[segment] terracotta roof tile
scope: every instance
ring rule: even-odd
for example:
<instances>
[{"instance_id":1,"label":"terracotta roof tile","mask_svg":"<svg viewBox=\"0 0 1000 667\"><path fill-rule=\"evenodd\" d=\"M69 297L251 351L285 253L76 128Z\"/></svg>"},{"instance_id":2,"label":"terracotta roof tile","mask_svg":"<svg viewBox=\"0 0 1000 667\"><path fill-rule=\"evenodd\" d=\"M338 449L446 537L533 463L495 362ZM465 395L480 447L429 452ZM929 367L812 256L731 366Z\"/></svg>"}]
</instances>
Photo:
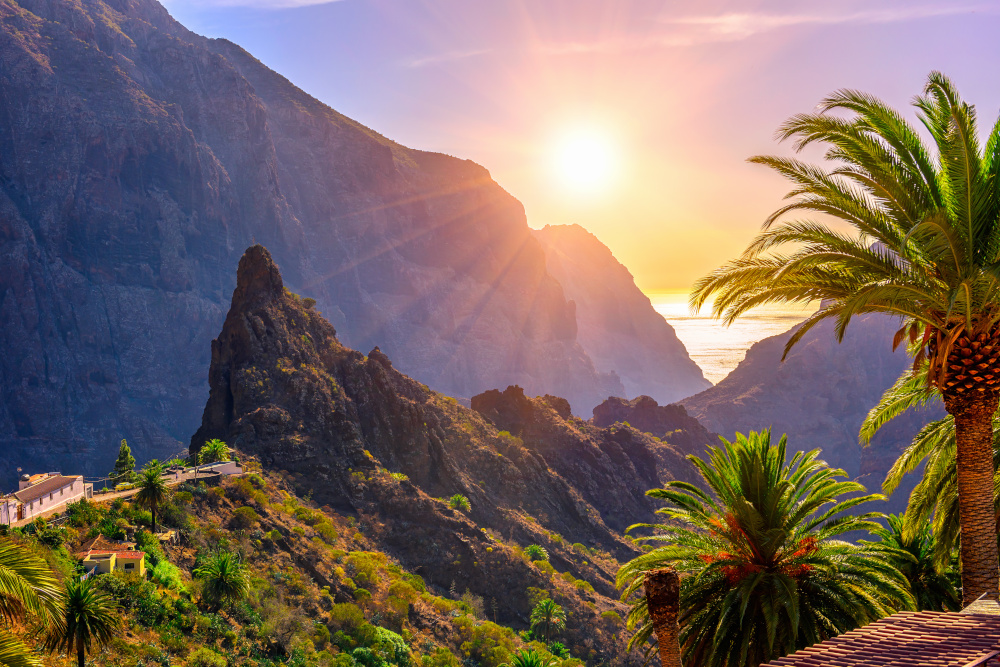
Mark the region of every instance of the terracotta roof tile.
<instances>
[{"instance_id":1,"label":"terracotta roof tile","mask_svg":"<svg viewBox=\"0 0 1000 667\"><path fill-rule=\"evenodd\" d=\"M932 612L901 612L866 626L812 646L785 657L767 663L765 667L971 667L983 665L1000 651L1000 617L991 615Z\"/></svg>"}]
</instances>

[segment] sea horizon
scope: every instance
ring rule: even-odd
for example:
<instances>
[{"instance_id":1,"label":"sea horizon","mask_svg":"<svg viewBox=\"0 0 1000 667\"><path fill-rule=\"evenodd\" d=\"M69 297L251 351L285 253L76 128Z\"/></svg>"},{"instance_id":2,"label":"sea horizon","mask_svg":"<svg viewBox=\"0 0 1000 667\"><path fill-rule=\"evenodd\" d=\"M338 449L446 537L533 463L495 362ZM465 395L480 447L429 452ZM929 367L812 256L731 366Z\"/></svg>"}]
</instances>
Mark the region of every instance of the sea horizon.
<instances>
[{"instance_id":1,"label":"sea horizon","mask_svg":"<svg viewBox=\"0 0 1000 667\"><path fill-rule=\"evenodd\" d=\"M752 345L766 338L784 333L813 313L817 307L815 303L799 306L786 306L774 305L755 308L728 327L712 315L709 303L693 314L688 305L689 291L668 291L646 292L655 310L660 313L673 328L689 354L710 382L717 384L736 368Z\"/></svg>"}]
</instances>

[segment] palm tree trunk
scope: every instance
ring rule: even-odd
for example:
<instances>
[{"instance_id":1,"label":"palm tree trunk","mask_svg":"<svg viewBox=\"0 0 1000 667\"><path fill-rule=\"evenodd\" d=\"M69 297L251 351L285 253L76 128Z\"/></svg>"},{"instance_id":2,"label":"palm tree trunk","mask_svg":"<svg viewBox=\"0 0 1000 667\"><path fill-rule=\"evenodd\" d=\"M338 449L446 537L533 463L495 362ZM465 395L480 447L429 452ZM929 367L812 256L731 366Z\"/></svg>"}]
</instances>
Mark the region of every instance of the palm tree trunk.
<instances>
[{"instance_id":1,"label":"palm tree trunk","mask_svg":"<svg viewBox=\"0 0 1000 667\"><path fill-rule=\"evenodd\" d=\"M992 419L998 405L998 396L993 393L970 392L956 396L945 396L946 409L954 416L957 450L956 456L961 538L960 547L962 572L963 606L968 605L985 594L986 598L996 600L1000 597L1000 564L997 547L997 525L994 506L993 428Z\"/></svg>"},{"instance_id":2,"label":"palm tree trunk","mask_svg":"<svg viewBox=\"0 0 1000 667\"><path fill-rule=\"evenodd\" d=\"M151 503L151 526L154 537L156 533L156 505Z\"/></svg>"},{"instance_id":3,"label":"palm tree trunk","mask_svg":"<svg viewBox=\"0 0 1000 667\"><path fill-rule=\"evenodd\" d=\"M77 658L78 663L78 667L85 667L85 652L84 645L78 641Z\"/></svg>"},{"instance_id":4,"label":"palm tree trunk","mask_svg":"<svg viewBox=\"0 0 1000 667\"><path fill-rule=\"evenodd\" d=\"M678 621L680 582L679 575L673 569L663 568L646 572L644 579L644 586L649 614L657 639L662 667L682 667L679 639L679 630Z\"/></svg>"}]
</instances>

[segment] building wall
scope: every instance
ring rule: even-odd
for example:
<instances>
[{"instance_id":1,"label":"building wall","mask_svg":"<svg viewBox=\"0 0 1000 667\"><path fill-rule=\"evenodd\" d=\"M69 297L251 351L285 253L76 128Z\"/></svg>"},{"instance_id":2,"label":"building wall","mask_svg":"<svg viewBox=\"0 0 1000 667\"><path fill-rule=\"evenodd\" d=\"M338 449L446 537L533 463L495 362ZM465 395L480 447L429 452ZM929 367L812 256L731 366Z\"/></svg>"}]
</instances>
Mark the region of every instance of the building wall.
<instances>
[{"instance_id":1,"label":"building wall","mask_svg":"<svg viewBox=\"0 0 1000 667\"><path fill-rule=\"evenodd\" d=\"M24 503L24 519L30 519L50 511L59 506L85 499L85 485L82 477L77 477L70 483L34 501Z\"/></svg>"}]
</instances>

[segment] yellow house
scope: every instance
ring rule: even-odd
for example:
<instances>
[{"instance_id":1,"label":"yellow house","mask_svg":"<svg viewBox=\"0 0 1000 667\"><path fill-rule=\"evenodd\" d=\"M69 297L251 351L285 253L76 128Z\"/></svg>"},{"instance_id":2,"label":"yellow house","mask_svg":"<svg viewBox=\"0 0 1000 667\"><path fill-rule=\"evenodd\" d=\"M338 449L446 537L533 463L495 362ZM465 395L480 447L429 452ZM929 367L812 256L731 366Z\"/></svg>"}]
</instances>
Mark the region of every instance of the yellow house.
<instances>
[{"instance_id":1,"label":"yellow house","mask_svg":"<svg viewBox=\"0 0 1000 667\"><path fill-rule=\"evenodd\" d=\"M80 554L84 567L88 572L95 567L97 573L109 573L113 571L128 573L137 573L145 577L145 553L140 551L90 551Z\"/></svg>"}]
</instances>

